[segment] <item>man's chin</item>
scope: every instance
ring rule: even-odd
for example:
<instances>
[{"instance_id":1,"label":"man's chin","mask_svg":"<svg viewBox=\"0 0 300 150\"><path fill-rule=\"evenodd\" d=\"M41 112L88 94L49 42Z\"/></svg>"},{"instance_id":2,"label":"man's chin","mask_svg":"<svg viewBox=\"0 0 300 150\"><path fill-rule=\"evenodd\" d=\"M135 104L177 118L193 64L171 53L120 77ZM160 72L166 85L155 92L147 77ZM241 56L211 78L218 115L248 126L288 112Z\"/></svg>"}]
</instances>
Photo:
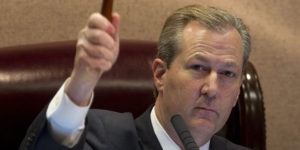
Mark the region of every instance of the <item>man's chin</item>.
<instances>
[{"instance_id":1,"label":"man's chin","mask_svg":"<svg viewBox=\"0 0 300 150\"><path fill-rule=\"evenodd\" d=\"M190 129L193 130L190 132L196 132L198 134L209 134L209 135L214 133L216 128L215 124L209 120L204 118L199 119L195 120L194 120L192 124L191 125Z\"/></svg>"}]
</instances>

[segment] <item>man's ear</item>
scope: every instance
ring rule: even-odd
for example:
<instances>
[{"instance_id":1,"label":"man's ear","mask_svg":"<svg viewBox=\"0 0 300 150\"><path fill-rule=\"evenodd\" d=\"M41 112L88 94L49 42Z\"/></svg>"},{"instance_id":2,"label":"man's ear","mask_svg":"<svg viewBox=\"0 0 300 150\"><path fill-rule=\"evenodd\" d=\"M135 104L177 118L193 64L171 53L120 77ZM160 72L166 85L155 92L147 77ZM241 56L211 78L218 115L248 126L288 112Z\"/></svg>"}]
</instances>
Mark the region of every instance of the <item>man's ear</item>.
<instances>
[{"instance_id":1,"label":"man's ear","mask_svg":"<svg viewBox=\"0 0 300 150\"><path fill-rule=\"evenodd\" d=\"M162 91L163 91L164 83L163 85L164 81L164 78L167 71L167 67L166 63L162 60L158 58L157 58L153 61L152 66L152 67L154 83L158 91L158 93Z\"/></svg>"}]
</instances>

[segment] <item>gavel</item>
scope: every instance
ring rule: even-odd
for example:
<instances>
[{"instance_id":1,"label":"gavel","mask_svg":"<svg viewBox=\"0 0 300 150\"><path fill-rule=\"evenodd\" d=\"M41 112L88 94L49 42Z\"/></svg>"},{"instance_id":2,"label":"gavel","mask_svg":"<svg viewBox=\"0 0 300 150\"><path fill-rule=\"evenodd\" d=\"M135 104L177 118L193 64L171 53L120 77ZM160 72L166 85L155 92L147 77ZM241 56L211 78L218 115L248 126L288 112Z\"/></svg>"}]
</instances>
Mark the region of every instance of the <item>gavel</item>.
<instances>
[{"instance_id":1,"label":"gavel","mask_svg":"<svg viewBox=\"0 0 300 150\"><path fill-rule=\"evenodd\" d=\"M102 8L101 13L102 15L106 17L109 21L112 21L112 14L113 0L103 0Z\"/></svg>"}]
</instances>

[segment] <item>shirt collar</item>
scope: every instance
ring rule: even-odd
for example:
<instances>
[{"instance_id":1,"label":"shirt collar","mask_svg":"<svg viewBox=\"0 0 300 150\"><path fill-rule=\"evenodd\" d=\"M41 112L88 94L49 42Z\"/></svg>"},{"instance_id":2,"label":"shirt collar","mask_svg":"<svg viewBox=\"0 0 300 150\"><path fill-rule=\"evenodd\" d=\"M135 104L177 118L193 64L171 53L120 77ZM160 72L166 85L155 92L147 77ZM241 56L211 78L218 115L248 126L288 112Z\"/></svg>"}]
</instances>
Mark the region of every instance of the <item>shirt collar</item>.
<instances>
[{"instance_id":1,"label":"shirt collar","mask_svg":"<svg viewBox=\"0 0 300 150\"><path fill-rule=\"evenodd\" d=\"M172 140L164 129L161 125L157 118L155 111L155 105L151 111L150 118L151 116L151 123L154 130L155 134L156 135L161 146L163 150L181 150L179 146ZM199 148L199 150L209 150L209 146L210 142L209 140L208 142Z\"/></svg>"}]
</instances>

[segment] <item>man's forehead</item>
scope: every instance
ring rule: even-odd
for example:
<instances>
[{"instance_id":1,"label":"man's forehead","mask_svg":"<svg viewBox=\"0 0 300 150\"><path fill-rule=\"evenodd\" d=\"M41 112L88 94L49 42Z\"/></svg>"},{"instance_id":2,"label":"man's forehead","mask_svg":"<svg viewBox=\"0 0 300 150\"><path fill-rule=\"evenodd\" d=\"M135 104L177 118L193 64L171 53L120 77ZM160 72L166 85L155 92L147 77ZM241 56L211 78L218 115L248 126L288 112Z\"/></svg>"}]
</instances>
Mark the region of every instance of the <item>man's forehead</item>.
<instances>
[{"instance_id":1,"label":"man's forehead","mask_svg":"<svg viewBox=\"0 0 300 150\"><path fill-rule=\"evenodd\" d=\"M241 44L242 44L242 40L241 36L237 30L233 27L229 25L226 25L214 28L209 28L202 24L196 21L190 21L184 28L182 32L182 37L184 38L186 35L193 34L197 33L197 35L204 35L208 36L214 33L215 34L225 35L229 33L236 33L234 34L233 34L236 39Z\"/></svg>"},{"instance_id":2,"label":"man's forehead","mask_svg":"<svg viewBox=\"0 0 300 150\"><path fill-rule=\"evenodd\" d=\"M182 49L180 53L184 51L186 51L185 53L192 55L194 53L198 51L206 52L205 51L215 55L231 55L235 56L237 60L241 59L241 63L242 63L243 55L243 49L242 40L237 30L233 28L227 28L226 30L220 31L215 31L208 29L201 24L197 22L193 21L194 22L191 22L185 27L182 38ZM226 67L227 66L234 66L234 63L227 63ZM202 58L202 60L206 60L200 55L196 55L196 57ZM189 57L191 56L186 56Z\"/></svg>"}]
</instances>

